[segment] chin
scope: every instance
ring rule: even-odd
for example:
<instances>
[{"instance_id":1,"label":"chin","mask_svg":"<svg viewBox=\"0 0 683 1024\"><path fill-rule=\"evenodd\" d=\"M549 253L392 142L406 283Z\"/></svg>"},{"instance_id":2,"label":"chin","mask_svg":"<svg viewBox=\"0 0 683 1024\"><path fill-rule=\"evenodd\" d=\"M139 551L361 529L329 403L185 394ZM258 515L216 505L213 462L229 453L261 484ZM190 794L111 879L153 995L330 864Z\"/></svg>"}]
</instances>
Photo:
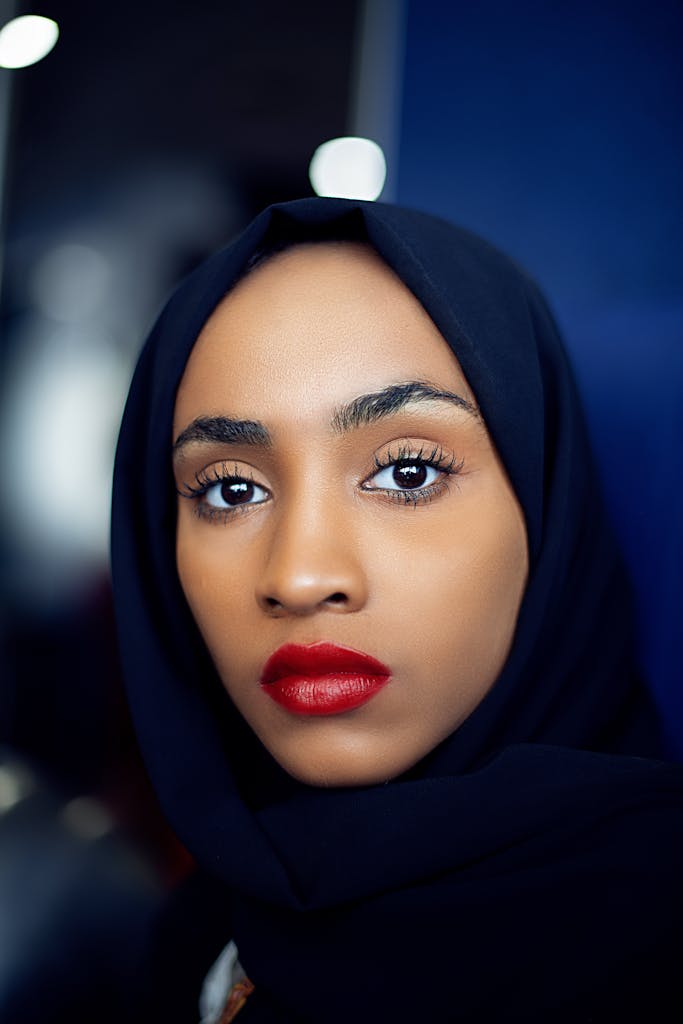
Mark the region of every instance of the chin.
<instances>
[{"instance_id":1,"label":"chin","mask_svg":"<svg viewBox=\"0 0 683 1024\"><path fill-rule=\"evenodd\" d=\"M358 787L383 784L407 771L419 758L415 758L408 761L385 750L374 750L365 743L360 750L330 749L329 743L324 750L306 750L306 744L300 744L294 753L271 750L272 755L286 772L298 781L309 786L324 788Z\"/></svg>"},{"instance_id":2,"label":"chin","mask_svg":"<svg viewBox=\"0 0 683 1024\"><path fill-rule=\"evenodd\" d=\"M335 788L362 787L382 784L388 782L401 772L383 772L361 768L347 767L343 770L336 768L313 770L302 768L291 769L283 763L282 767L295 779L308 786L320 788Z\"/></svg>"}]
</instances>

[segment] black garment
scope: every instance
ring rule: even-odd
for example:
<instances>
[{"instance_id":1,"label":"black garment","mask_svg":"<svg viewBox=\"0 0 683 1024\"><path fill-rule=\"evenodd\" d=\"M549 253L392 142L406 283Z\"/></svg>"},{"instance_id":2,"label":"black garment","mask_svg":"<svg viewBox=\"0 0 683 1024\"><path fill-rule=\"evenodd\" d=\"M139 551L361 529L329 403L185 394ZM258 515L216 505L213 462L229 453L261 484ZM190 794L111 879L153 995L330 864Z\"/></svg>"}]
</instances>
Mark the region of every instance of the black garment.
<instances>
[{"instance_id":1,"label":"black garment","mask_svg":"<svg viewBox=\"0 0 683 1024\"><path fill-rule=\"evenodd\" d=\"M658 755L656 723L632 665L630 613L622 572L601 504L573 382L552 320L533 283L503 255L475 237L434 218L381 204L315 199L276 206L264 212L234 245L210 259L181 286L164 310L141 357L126 408L117 455L113 518L113 563L119 627L132 708L152 779L177 833L204 866L218 874L232 891L231 933L256 990L239 1020L250 1021L570 1021L681 1020L683 991L675 965L681 951L683 788L680 768L643 758ZM408 774L384 786L319 791L288 779L239 720L218 680L182 596L174 561L175 499L170 464L173 398L192 345L211 311L261 247L327 237L368 240L417 297L459 359L523 508L530 547L530 576L510 654L496 685L460 728Z\"/></svg>"}]
</instances>

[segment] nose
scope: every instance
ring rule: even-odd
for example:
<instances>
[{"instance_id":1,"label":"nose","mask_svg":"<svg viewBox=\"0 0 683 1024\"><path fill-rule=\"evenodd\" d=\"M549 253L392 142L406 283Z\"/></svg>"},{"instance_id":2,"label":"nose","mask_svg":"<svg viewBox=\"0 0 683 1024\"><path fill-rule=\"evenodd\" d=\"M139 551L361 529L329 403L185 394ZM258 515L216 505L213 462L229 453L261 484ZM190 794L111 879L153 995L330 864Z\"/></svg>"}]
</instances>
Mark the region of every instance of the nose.
<instances>
[{"instance_id":1,"label":"nose","mask_svg":"<svg viewBox=\"0 0 683 1024\"><path fill-rule=\"evenodd\" d=\"M292 508L275 522L263 570L257 585L256 595L259 606L271 616L308 615L320 610L348 613L359 610L365 605L368 595L367 579L348 518L330 514L330 508L322 503L316 507L308 503L305 509Z\"/></svg>"}]
</instances>

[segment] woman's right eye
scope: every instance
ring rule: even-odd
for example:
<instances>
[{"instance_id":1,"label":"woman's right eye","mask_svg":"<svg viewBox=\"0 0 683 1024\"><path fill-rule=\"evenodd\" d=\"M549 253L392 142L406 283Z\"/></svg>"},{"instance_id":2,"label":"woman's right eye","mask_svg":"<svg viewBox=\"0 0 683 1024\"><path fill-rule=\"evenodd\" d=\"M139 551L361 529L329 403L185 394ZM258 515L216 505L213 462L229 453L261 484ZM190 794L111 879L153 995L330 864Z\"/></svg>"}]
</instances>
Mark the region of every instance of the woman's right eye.
<instances>
[{"instance_id":1,"label":"woman's right eye","mask_svg":"<svg viewBox=\"0 0 683 1024\"><path fill-rule=\"evenodd\" d=\"M269 497L268 492L253 481L245 478L235 476L225 478L205 489L203 496L203 503L213 509L220 510L235 508L241 506L260 504Z\"/></svg>"}]
</instances>

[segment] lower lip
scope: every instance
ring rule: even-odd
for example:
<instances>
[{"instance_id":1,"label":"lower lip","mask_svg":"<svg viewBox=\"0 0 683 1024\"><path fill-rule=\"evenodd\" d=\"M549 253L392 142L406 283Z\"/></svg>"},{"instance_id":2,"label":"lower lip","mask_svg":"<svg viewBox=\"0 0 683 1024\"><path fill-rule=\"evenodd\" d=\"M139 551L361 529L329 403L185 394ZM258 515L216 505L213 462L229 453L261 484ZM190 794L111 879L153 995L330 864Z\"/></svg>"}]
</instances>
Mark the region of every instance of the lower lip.
<instances>
[{"instance_id":1,"label":"lower lip","mask_svg":"<svg viewBox=\"0 0 683 1024\"><path fill-rule=\"evenodd\" d=\"M365 704L380 690L385 686L390 679L390 675L379 675L344 673L331 673L317 676L307 675L294 675L283 677L270 683L262 684L264 691L277 703L288 711L302 715L316 716L333 715L352 710Z\"/></svg>"}]
</instances>

